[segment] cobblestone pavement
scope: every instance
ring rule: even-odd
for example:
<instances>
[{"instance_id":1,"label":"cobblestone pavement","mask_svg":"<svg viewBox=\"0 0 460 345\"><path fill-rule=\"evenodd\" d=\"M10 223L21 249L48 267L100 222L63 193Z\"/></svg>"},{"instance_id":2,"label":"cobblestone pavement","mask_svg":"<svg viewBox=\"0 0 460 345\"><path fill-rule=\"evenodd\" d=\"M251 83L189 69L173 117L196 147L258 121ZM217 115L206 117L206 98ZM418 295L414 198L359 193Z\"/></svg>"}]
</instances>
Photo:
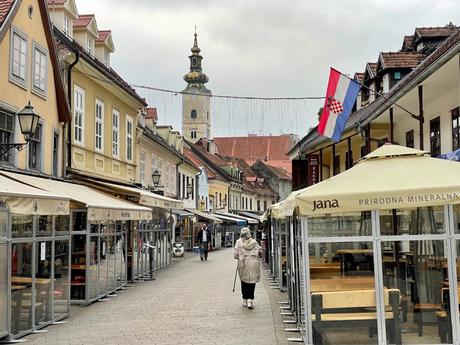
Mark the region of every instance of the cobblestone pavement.
<instances>
[{"instance_id":1,"label":"cobblestone pavement","mask_svg":"<svg viewBox=\"0 0 460 345\"><path fill-rule=\"evenodd\" d=\"M279 319L276 315L279 306L270 304L270 288L265 280L256 286L255 310L249 310L241 306L239 280L235 293L231 293L236 264L232 256L232 249L223 249L210 253L208 262L201 262L196 255L187 253L187 258L177 260L167 269L158 273L156 280L138 283L106 302L101 302L85 307L73 307L71 316L65 324L50 326L47 333L31 335L25 338L28 344L45 344L49 345L62 344L99 344L162 344L166 345L191 344L210 345L287 344L284 333L280 331Z\"/></svg>"}]
</instances>

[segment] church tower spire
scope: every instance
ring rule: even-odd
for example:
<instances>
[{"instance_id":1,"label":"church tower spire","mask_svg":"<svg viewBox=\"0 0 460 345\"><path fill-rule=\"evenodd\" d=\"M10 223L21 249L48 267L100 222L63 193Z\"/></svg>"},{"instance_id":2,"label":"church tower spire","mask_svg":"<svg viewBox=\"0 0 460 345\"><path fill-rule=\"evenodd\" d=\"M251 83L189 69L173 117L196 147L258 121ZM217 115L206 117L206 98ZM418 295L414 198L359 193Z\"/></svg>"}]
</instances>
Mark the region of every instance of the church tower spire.
<instances>
[{"instance_id":1,"label":"church tower spire","mask_svg":"<svg viewBox=\"0 0 460 345\"><path fill-rule=\"evenodd\" d=\"M210 97L212 93L205 85L209 80L206 74L202 72L202 62L203 58L200 54L201 50L198 46L197 32L195 27L194 39L194 43L191 49L192 54L189 56L190 64L190 71L184 75L184 80L188 85L182 92L182 128L183 136L188 140L192 142L197 142L200 138L212 139L211 130Z\"/></svg>"}]
</instances>

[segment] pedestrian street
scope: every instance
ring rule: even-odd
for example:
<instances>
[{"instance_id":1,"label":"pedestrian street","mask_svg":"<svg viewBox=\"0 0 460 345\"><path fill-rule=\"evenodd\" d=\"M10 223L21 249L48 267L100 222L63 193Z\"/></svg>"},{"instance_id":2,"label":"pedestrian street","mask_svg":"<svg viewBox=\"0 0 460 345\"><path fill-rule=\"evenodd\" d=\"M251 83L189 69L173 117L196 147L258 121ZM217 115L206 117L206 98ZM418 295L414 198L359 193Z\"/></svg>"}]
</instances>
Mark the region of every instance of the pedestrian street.
<instances>
[{"instance_id":1,"label":"pedestrian street","mask_svg":"<svg viewBox=\"0 0 460 345\"><path fill-rule=\"evenodd\" d=\"M199 256L188 252L185 259L176 259L168 269L156 272L156 280L132 283L131 287L121 292L117 292L118 296L106 298L107 302L98 302L86 307L72 307L70 316L65 323L48 327L46 333L27 336L27 344L43 345L90 344L217 344L286 344L286 340L276 339L274 322L268 293L271 292L266 281L257 284L255 295L255 309L249 310L241 306L239 279L237 279L236 290L232 293L235 265L232 248L209 252L208 261L200 261Z\"/></svg>"}]
</instances>

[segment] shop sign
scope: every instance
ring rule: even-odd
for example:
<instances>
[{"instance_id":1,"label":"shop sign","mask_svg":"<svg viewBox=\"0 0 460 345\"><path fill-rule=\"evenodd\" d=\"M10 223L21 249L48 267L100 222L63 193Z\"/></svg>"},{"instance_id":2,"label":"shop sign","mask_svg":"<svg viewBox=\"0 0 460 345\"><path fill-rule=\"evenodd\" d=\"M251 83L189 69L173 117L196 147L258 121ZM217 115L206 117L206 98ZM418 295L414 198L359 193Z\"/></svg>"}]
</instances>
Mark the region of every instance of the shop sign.
<instances>
[{"instance_id":1,"label":"shop sign","mask_svg":"<svg viewBox=\"0 0 460 345\"><path fill-rule=\"evenodd\" d=\"M319 182L319 155L315 155L311 154L308 158L307 182L307 186L310 186L315 184Z\"/></svg>"}]
</instances>

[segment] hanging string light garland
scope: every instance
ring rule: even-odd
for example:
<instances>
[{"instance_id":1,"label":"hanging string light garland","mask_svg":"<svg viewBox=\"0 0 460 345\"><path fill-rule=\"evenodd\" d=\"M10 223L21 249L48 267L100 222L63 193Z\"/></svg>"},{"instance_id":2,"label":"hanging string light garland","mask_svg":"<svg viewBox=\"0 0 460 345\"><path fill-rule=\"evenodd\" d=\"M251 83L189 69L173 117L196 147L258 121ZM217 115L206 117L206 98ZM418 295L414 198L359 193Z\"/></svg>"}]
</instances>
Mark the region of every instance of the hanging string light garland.
<instances>
[{"instance_id":1,"label":"hanging string light garland","mask_svg":"<svg viewBox=\"0 0 460 345\"><path fill-rule=\"evenodd\" d=\"M319 100L326 98L323 96L316 96L294 97L268 97L246 96L222 95L212 94L206 95L208 94L200 94L199 96L205 97L218 98L236 99L255 100L273 101L280 100ZM134 84L128 84L132 87L138 89L145 89L154 91L158 91L168 93L175 95L186 95L188 94L193 95L197 95L194 93L180 91L176 91L168 89L156 88L156 87Z\"/></svg>"}]
</instances>

